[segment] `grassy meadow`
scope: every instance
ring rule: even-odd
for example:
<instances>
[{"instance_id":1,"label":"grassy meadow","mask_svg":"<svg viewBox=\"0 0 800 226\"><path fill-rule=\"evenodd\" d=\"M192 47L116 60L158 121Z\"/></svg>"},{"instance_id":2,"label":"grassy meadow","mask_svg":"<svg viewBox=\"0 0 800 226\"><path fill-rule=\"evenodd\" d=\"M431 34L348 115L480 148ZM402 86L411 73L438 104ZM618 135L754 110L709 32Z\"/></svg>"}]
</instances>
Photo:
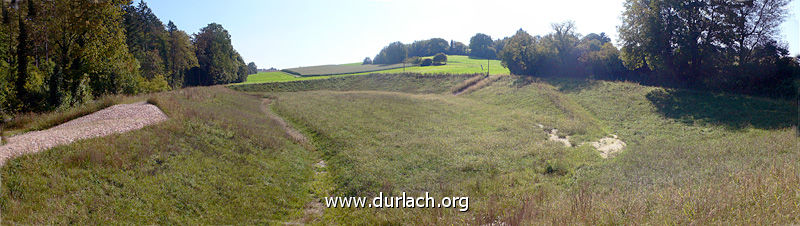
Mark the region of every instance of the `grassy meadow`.
<instances>
[{"instance_id":1,"label":"grassy meadow","mask_svg":"<svg viewBox=\"0 0 800 226\"><path fill-rule=\"evenodd\" d=\"M350 64L330 65L326 65L302 67L285 69L283 70L292 74L296 74L303 77L323 76L330 75L335 75L359 73L364 73L387 70L392 69L401 68L405 65L401 64L391 64L387 65L375 64L369 64L365 65L360 63L348 63Z\"/></svg>"},{"instance_id":2,"label":"grassy meadow","mask_svg":"<svg viewBox=\"0 0 800 226\"><path fill-rule=\"evenodd\" d=\"M400 68L378 71L375 73L439 73L462 74L467 74L486 73L487 67L487 59L477 59L459 55L448 55L448 60L446 65L434 66L413 66L404 68ZM509 70L501 65L500 60L489 60L489 69L491 75L505 75L510 74ZM358 75L369 73L353 73ZM433 57L424 57L428 59Z\"/></svg>"},{"instance_id":3,"label":"grassy meadow","mask_svg":"<svg viewBox=\"0 0 800 226\"><path fill-rule=\"evenodd\" d=\"M796 131L791 127L797 124L797 105L789 101L763 99L744 96L666 89L622 82L522 78L506 76L484 88L454 97L443 84L439 89L409 89L398 92L396 86L364 89L329 89L322 80L309 81L299 90L285 84L267 84L233 87L275 98L273 109L308 134L335 175L330 183L332 195L351 196L429 192L438 196L468 196L472 199L469 213L437 209L326 209L323 222L346 224L388 224L400 222L417 222L421 224L480 224L503 222L513 224L749 224L798 222L800 202L800 148ZM604 160L588 145L569 148L548 140L546 131L536 127L539 123L569 135L575 145L614 133L627 143L626 151Z\"/></svg>"},{"instance_id":4,"label":"grassy meadow","mask_svg":"<svg viewBox=\"0 0 800 226\"><path fill-rule=\"evenodd\" d=\"M542 224L787 224L800 223L800 152L796 102L643 86L635 83L561 79L534 79L515 76L495 76L479 81L481 74L381 74L345 76L322 79L195 88L121 99L116 101L150 100L171 117L168 121L133 132L82 141L10 160L0 170L2 181L0 203L4 223L37 224L75 223L80 224L265 224L308 223L316 225L475 224L537 225ZM374 196L381 192L385 195L419 195L429 191L432 197L470 196L470 211L462 213L455 209L374 209L324 208L321 216L309 217L305 210L310 202L325 196ZM581 145L610 135L617 134L627 145L624 151L604 160L591 145ZM269 109L310 138L312 149L292 142L278 122L264 115ZM568 147L548 139L548 131L555 128L577 147ZM321 159L328 165L325 174L315 174L314 164ZM481 84L479 88L463 89L464 84ZM262 105L262 98L272 98L270 106ZM453 90L468 90L456 97Z\"/></svg>"},{"instance_id":5,"label":"grassy meadow","mask_svg":"<svg viewBox=\"0 0 800 226\"><path fill-rule=\"evenodd\" d=\"M131 132L86 140L9 160L0 171L2 182L0 202L3 224L107 224L271 224L301 219L303 206L310 200L310 183L313 173L311 166L315 154L290 141L280 125L265 116L261 98L246 95L218 86L216 87L193 88L132 98L126 101L148 100L158 106L170 117L168 121Z\"/></svg>"},{"instance_id":6,"label":"grassy meadow","mask_svg":"<svg viewBox=\"0 0 800 226\"><path fill-rule=\"evenodd\" d=\"M235 84L246 84L269 83L277 82L298 81L311 80L322 79L326 79L334 76L322 76L304 77L300 77L296 76L280 71L273 72L260 72L256 74L248 75L247 81L240 83Z\"/></svg>"},{"instance_id":7,"label":"grassy meadow","mask_svg":"<svg viewBox=\"0 0 800 226\"><path fill-rule=\"evenodd\" d=\"M467 56L449 55L447 65L431 66L419 66L407 65L406 69L400 68L393 69L384 67L377 70L369 69L368 72L359 72L354 68L366 66L359 63L355 63L339 65L326 65L322 66L308 67L309 71L313 68L312 76L296 76L282 71L274 72L262 72L248 76L247 80L242 83L238 83L233 85L281 82L300 81L323 79L352 76L357 75L384 74L410 73L429 74L471 74L486 73L487 60L483 59L474 59ZM509 70L501 65L500 61L496 60L490 60L490 75L506 75L510 74ZM350 70L344 73L339 72Z\"/></svg>"}]
</instances>

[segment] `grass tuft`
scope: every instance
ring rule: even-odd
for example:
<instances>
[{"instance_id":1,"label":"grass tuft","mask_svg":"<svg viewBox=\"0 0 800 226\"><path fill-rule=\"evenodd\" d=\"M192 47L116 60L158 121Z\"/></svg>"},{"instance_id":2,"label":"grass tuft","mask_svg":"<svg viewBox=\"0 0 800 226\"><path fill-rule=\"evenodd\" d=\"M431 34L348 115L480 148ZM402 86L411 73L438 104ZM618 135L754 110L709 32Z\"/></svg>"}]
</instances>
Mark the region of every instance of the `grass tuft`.
<instances>
[{"instance_id":1,"label":"grass tuft","mask_svg":"<svg viewBox=\"0 0 800 226\"><path fill-rule=\"evenodd\" d=\"M72 107L44 113L22 113L13 117L13 118L4 125L3 131L5 131L4 135L12 135L26 132L46 129L66 122L73 119L81 117L111 106L119 103L125 99L123 96L106 96L95 100Z\"/></svg>"}]
</instances>

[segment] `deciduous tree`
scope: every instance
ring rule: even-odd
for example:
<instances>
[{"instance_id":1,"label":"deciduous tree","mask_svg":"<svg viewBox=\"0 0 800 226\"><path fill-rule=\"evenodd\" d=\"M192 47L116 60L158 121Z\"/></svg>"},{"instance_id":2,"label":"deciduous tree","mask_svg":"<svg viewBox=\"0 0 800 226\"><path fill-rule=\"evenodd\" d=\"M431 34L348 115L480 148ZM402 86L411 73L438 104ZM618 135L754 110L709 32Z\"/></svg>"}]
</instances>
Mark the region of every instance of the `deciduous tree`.
<instances>
[{"instance_id":1,"label":"deciduous tree","mask_svg":"<svg viewBox=\"0 0 800 226\"><path fill-rule=\"evenodd\" d=\"M493 41L490 35L482 34L483 33L478 33L470 39L469 47L470 51L470 56L473 57L488 59L496 59L497 55L496 49L493 46Z\"/></svg>"}]
</instances>

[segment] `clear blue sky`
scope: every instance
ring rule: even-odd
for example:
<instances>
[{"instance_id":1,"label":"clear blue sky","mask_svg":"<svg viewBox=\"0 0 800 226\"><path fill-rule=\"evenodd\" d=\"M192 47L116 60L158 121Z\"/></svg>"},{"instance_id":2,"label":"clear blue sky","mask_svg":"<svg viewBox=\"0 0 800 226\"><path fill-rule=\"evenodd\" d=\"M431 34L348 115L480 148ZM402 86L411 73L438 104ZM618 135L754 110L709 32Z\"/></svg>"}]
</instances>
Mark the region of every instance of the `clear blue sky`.
<instances>
[{"instance_id":1,"label":"clear blue sky","mask_svg":"<svg viewBox=\"0 0 800 226\"><path fill-rule=\"evenodd\" d=\"M374 57L382 47L393 41L409 42L436 37L468 43L470 37L479 32L488 34L496 39L511 35L521 27L533 35L550 33L550 23L572 20L576 22L577 31L582 34L605 32L616 41L617 35L616 28L620 23L620 15L623 10L623 0L560 0L538 1L522 0L518 1L502 0L485 1L469 0L357 0L341 1L319 0L214 0L151 0L147 3L165 24L171 20L181 29L192 35L211 22L222 24L231 34L234 46L248 63L253 61L261 68L275 67L280 69L302 66L359 62L365 57ZM788 44L793 55L800 54L800 1L794 0L789 8L790 16L782 27L783 41Z\"/></svg>"}]
</instances>

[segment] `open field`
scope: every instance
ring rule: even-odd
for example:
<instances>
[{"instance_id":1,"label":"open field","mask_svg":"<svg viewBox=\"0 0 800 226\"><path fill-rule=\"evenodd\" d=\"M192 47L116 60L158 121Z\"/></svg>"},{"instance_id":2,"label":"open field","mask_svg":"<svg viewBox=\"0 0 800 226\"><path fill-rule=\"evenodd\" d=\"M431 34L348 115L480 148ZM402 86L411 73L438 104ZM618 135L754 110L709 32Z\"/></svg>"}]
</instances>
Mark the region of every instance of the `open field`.
<instances>
[{"instance_id":1,"label":"open field","mask_svg":"<svg viewBox=\"0 0 800 226\"><path fill-rule=\"evenodd\" d=\"M348 74L359 73L364 73L380 71L391 69L401 68L405 65L401 64L392 64L388 65L372 64L364 65L360 63L349 63L351 64L329 65L325 65L304 67L284 69L283 71L285 71L291 74L295 74L304 77Z\"/></svg>"},{"instance_id":2,"label":"open field","mask_svg":"<svg viewBox=\"0 0 800 226\"><path fill-rule=\"evenodd\" d=\"M800 150L797 135L792 126L797 124L797 106L792 102L731 95L673 90L620 82L561 80L527 80L507 76L485 88L456 97L441 89L405 92L372 88L367 91L328 91L280 92L297 90L286 84L265 84L258 89L271 92L263 94L277 98L273 109L304 129L321 151L336 179L332 181L333 195L372 197L379 192L394 194L430 192L436 195L469 196L473 199L469 214L437 209L326 209L324 220L343 224L358 223L374 224L412 221L427 224L460 222L481 224L495 222L534 224L591 224L786 223L799 221L800 189L795 186L800 180ZM608 134L616 134L628 144L624 152L603 160L591 146L566 148L555 142L548 141L546 132L536 127L538 123L561 130L576 143L595 140ZM243 90L254 91L253 86L242 86Z\"/></svg>"},{"instance_id":3,"label":"open field","mask_svg":"<svg viewBox=\"0 0 800 226\"><path fill-rule=\"evenodd\" d=\"M262 72L255 74L249 75L246 82L240 83L235 84L247 84L268 83L277 82L298 81L324 79L330 78L335 76L323 76L303 77L299 77L280 71L275 72Z\"/></svg>"},{"instance_id":4,"label":"open field","mask_svg":"<svg viewBox=\"0 0 800 226\"><path fill-rule=\"evenodd\" d=\"M474 59L464 56L453 55L448 57L448 62L446 65L434 66L425 66L427 67L407 65L405 72L410 73L433 74L470 74L485 73L486 69L487 61L483 59ZM248 76L247 82L237 84L249 84L296 81L323 79L356 75L382 74L401 73L404 71L403 67L394 69L384 69L376 71L330 75L321 75L296 77L290 74L283 72L264 72ZM330 73L323 71L329 69L333 71L344 70L357 66L363 66L359 63L351 63L353 64L335 65L329 65L313 67L308 68L320 69L320 73ZM509 70L501 65L500 61L496 60L490 60L490 71L492 75L505 75L510 74ZM345 69L337 69L337 67L342 67Z\"/></svg>"},{"instance_id":5,"label":"open field","mask_svg":"<svg viewBox=\"0 0 800 226\"><path fill-rule=\"evenodd\" d=\"M455 209L376 209L324 208L321 216L310 218L311 224L395 224L406 222L421 224L726 224L784 224L800 222L800 147L796 129L797 104L792 102L743 96L657 88L630 83L583 80L536 79L500 75L477 89L453 88L473 83L477 75L425 74L379 74L315 80L194 88L139 97L153 100L170 118L167 122L128 133L83 141L11 160L2 168L2 195L0 201L4 222L37 224L68 222L88 224L99 223L221 224L250 223L280 224L308 219L307 204L324 196L363 196L431 193L431 196L470 196L470 210L462 213ZM581 143L595 141L611 134L615 134L628 145L624 150L604 160L593 147ZM284 130L286 125L265 115L262 97L273 99L269 109L308 137L313 148L294 143ZM577 147L568 147L548 139L548 130L556 129ZM321 158L327 165L326 174L315 174L314 164ZM452 90L470 90L455 97Z\"/></svg>"},{"instance_id":6,"label":"open field","mask_svg":"<svg viewBox=\"0 0 800 226\"><path fill-rule=\"evenodd\" d=\"M453 55L448 55L448 61L446 65L436 66L426 66L424 67L420 66L406 67L405 72L410 73L440 73L463 74L486 73L487 67L487 59L474 59L467 56ZM489 60L490 74L495 75L501 75L510 74L509 69L502 67L500 60ZM403 68L401 68L379 71L379 73L400 73L404 72ZM354 73L357 74L366 74L364 73Z\"/></svg>"}]
</instances>

